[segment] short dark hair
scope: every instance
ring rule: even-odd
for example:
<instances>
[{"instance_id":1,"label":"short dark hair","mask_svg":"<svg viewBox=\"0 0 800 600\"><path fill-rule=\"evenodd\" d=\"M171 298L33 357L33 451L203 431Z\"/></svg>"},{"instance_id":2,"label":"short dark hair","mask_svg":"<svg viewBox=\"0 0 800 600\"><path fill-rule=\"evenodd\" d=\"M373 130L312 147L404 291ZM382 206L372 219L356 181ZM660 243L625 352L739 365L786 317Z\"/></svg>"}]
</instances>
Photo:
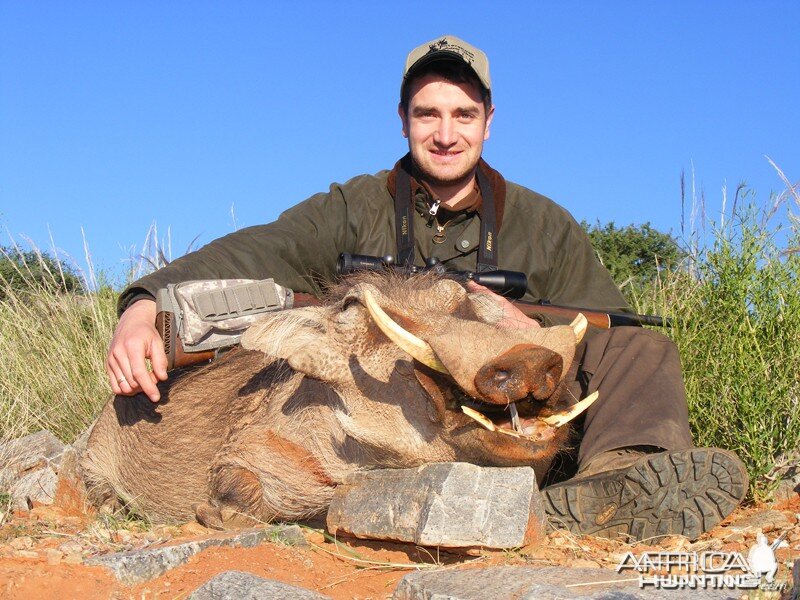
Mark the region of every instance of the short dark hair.
<instances>
[{"instance_id":1,"label":"short dark hair","mask_svg":"<svg viewBox=\"0 0 800 600\"><path fill-rule=\"evenodd\" d=\"M429 75L435 75L455 84L468 83L474 85L480 92L487 116L491 107L491 92L485 88L471 68L464 61L450 60L436 60L411 71L409 75L402 83L400 104L403 111L407 116L409 107L411 85L414 80Z\"/></svg>"}]
</instances>

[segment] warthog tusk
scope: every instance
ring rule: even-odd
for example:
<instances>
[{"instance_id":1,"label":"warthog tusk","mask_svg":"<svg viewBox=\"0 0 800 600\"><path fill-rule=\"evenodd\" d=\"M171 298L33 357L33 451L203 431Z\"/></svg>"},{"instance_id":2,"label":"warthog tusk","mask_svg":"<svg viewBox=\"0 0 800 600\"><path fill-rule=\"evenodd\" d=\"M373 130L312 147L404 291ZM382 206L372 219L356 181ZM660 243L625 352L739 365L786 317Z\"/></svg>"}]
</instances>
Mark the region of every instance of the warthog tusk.
<instances>
[{"instance_id":1,"label":"warthog tusk","mask_svg":"<svg viewBox=\"0 0 800 600\"><path fill-rule=\"evenodd\" d=\"M576 345L581 342L583 338L588 326L588 322L585 316L581 313L579 313L570 325L574 332L576 339Z\"/></svg>"},{"instance_id":2,"label":"warthog tusk","mask_svg":"<svg viewBox=\"0 0 800 600\"><path fill-rule=\"evenodd\" d=\"M599 392L595 391L594 393L574 405L568 409L558 413L549 416L542 419L542 421L549 425L556 427L562 426L576 417L589 407L592 403L596 401L599 396Z\"/></svg>"},{"instance_id":3,"label":"warthog tusk","mask_svg":"<svg viewBox=\"0 0 800 600\"><path fill-rule=\"evenodd\" d=\"M595 392L570 408L564 411L543 418L537 417L535 420L545 424L545 425L554 429L561 427L579 415L595 401L599 396L599 392ZM467 406L462 405L461 408L464 414L470 417L487 430L517 438L537 441L536 437L528 434L531 430L526 426L524 430L517 430L509 429L496 425L487 417L481 413Z\"/></svg>"},{"instance_id":4,"label":"warthog tusk","mask_svg":"<svg viewBox=\"0 0 800 600\"><path fill-rule=\"evenodd\" d=\"M430 368L445 374L450 373L437 356L429 344L401 327L388 316L377 303L368 290L364 290L363 296L365 305L374 321L385 335L399 347L410 355L416 360Z\"/></svg>"},{"instance_id":5,"label":"warthog tusk","mask_svg":"<svg viewBox=\"0 0 800 600\"><path fill-rule=\"evenodd\" d=\"M490 431L497 431L497 428L491 420L486 417L481 413L469 407L461 405L461 409L465 414L473 419L485 428Z\"/></svg>"}]
</instances>

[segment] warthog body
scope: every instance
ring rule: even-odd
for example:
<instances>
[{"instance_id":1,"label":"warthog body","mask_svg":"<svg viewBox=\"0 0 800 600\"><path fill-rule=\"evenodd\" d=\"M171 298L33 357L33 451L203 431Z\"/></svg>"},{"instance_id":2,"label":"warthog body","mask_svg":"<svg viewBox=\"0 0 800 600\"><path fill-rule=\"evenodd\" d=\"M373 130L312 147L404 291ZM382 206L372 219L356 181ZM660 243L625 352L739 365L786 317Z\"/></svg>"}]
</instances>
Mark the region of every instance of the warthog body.
<instances>
[{"instance_id":1,"label":"warthog body","mask_svg":"<svg viewBox=\"0 0 800 600\"><path fill-rule=\"evenodd\" d=\"M145 397L115 397L96 421L82 465L92 497L99 504L120 500L157 521L185 520L194 517L213 522L240 513L263 519L303 519L325 512L335 487L350 472L374 468L405 468L436 461L466 461L482 465L532 465L541 478L555 453L568 440L568 427L547 427L541 419L575 403L560 394L576 346L576 333L568 326L539 329L499 328L499 305L485 294L468 294L459 283L430 276L410 278L372 274L340 287L326 305L274 313L249 329L243 340L244 347L201 369L172 375L169 385L161 384L162 401L154 405ZM402 328L424 340L448 373L421 364L388 338L365 306L368 294ZM488 414L503 431L488 431L462 412L462 404ZM511 431L509 404L516 402L520 419L516 432Z\"/></svg>"}]
</instances>

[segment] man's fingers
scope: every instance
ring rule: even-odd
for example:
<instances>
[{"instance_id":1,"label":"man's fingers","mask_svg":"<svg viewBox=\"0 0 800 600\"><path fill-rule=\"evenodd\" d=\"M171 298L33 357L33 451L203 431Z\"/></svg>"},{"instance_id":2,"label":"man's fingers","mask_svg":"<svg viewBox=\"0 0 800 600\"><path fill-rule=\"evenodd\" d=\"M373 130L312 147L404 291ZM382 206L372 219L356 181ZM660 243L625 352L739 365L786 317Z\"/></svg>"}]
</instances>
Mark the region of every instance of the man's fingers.
<instances>
[{"instance_id":1,"label":"man's fingers","mask_svg":"<svg viewBox=\"0 0 800 600\"><path fill-rule=\"evenodd\" d=\"M471 280L467 282L467 288L470 292L477 293L488 294L501 308L503 312L503 317L497 324L498 327L510 329L518 329L538 327L540 326L538 322L528 317L523 313L507 299L494 293L492 290Z\"/></svg>"},{"instance_id":2,"label":"man's fingers","mask_svg":"<svg viewBox=\"0 0 800 600\"><path fill-rule=\"evenodd\" d=\"M492 292L488 288L472 280L467 280L467 289L471 292Z\"/></svg>"},{"instance_id":3,"label":"man's fingers","mask_svg":"<svg viewBox=\"0 0 800 600\"><path fill-rule=\"evenodd\" d=\"M143 392L150 398L150 400L155 402L160 399L160 394L151 373L147 370L146 365L143 358L142 358L141 362L137 362L132 366L134 379Z\"/></svg>"},{"instance_id":4,"label":"man's fingers","mask_svg":"<svg viewBox=\"0 0 800 600\"><path fill-rule=\"evenodd\" d=\"M107 371L112 390L115 394L128 396L137 393L135 386L131 384L131 380L126 376L117 359L112 354L107 361Z\"/></svg>"},{"instance_id":5,"label":"man's fingers","mask_svg":"<svg viewBox=\"0 0 800 600\"><path fill-rule=\"evenodd\" d=\"M116 379L121 391L122 395L130 396L140 392L140 387L134 375L127 355L122 354L120 355L115 355L117 365L116 374Z\"/></svg>"},{"instance_id":6,"label":"man's fingers","mask_svg":"<svg viewBox=\"0 0 800 600\"><path fill-rule=\"evenodd\" d=\"M164 381L168 378L167 371L167 367L168 361L164 349L163 343L160 337L155 337L150 344L150 360L153 372L158 380Z\"/></svg>"},{"instance_id":7,"label":"man's fingers","mask_svg":"<svg viewBox=\"0 0 800 600\"><path fill-rule=\"evenodd\" d=\"M117 380L117 376L115 372L107 360L106 367L106 371L110 386L114 394L117 395L122 394L119 384Z\"/></svg>"}]
</instances>

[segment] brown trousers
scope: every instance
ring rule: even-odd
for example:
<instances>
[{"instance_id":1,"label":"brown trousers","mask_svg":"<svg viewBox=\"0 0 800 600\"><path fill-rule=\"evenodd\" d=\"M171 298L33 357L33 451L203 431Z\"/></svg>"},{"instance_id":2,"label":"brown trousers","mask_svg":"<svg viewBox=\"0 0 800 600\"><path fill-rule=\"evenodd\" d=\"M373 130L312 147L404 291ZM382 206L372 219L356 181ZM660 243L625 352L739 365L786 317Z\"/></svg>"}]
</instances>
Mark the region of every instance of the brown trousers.
<instances>
[{"instance_id":1,"label":"brown trousers","mask_svg":"<svg viewBox=\"0 0 800 600\"><path fill-rule=\"evenodd\" d=\"M554 469L562 473L562 477L552 474L557 480L569 475L599 453L619 448L634 446L650 446L672 451L693 447L688 421L688 410L677 348L668 338L657 332L637 327L615 327L608 330L589 328L583 342L578 346L574 363L568 375L568 392L578 399L599 390L599 398L586 412L583 419L574 421L579 433L573 450L554 464Z\"/></svg>"}]
</instances>

